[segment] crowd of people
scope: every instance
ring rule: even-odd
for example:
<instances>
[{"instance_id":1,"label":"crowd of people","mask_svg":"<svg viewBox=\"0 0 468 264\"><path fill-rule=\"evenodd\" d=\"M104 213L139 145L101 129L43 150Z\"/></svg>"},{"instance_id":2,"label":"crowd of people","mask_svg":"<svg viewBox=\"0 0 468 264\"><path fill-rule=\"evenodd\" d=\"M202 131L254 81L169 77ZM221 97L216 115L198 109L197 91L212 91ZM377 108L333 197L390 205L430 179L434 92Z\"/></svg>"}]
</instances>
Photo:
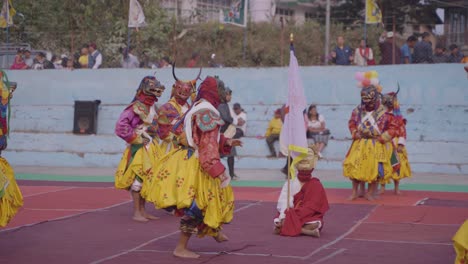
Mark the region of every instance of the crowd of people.
<instances>
[{"instance_id":1,"label":"crowd of people","mask_svg":"<svg viewBox=\"0 0 468 264\"><path fill-rule=\"evenodd\" d=\"M103 61L103 57L101 53L97 48L96 43L84 44L78 53L76 53L71 57L65 54L59 55L61 56L51 55L49 59L47 54L42 51L36 53L33 58L32 53L29 49L18 49L18 50L10 69L15 70L26 70L30 69L34 70L53 69L99 69L102 65Z\"/></svg>"},{"instance_id":2,"label":"crowd of people","mask_svg":"<svg viewBox=\"0 0 468 264\"><path fill-rule=\"evenodd\" d=\"M418 37L414 35L409 36L403 45L398 45L394 32L382 32L379 41L379 47L381 56L379 65L400 64L443 63L468 63L468 56L464 55L456 44L451 44L447 49L442 43L437 43L433 51L431 40L431 34L427 32L422 33L418 41ZM354 50L346 44L343 36L337 37L337 45L332 51L330 56L334 64L339 65L354 65L361 66L376 65L377 63L375 59L374 52L365 39L361 40L358 47Z\"/></svg>"}]
</instances>

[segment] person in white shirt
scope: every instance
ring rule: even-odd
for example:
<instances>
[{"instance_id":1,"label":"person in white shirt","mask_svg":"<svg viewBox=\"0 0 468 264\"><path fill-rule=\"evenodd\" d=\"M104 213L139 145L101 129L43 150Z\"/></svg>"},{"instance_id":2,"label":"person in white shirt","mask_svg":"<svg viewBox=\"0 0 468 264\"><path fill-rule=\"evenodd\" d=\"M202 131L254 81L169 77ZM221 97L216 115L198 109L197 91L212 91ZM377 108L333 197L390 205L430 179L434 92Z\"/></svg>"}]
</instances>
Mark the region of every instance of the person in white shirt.
<instances>
[{"instance_id":1,"label":"person in white shirt","mask_svg":"<svg viewBox=\"0 0 468 264\"><path fill-rule=\"evenodd\" d=\"M373 54L373 52L371 48L367 47L366 42L365 40L361 40L360 45L355 51L354 61L355 65L362 66L372 65L375 64Z\"/></svg>"},{"instance_id":2,"label":"person in white shirt","mask_svg":"<svg viewBox=\"0 0 468 264\"><path fill-rule=\"evenodd\" d=\"M88 68L93 69L99 69L102 64L102 55L97 49L97 47L95 43L91 43L90 45L89 43L89 50L90 54L89 57Z\"/></svg>"},{"instance_id":3,"label":"person in white shirt","mask_svg":"<svg viewBox=\"0 0 468 264\"><path fill-rule=\"evenodd\" d=\"M122 53L123 55L123 57L121 61L122 68L131 69L140 67L140 63L137 57L133 53L133 49L131 46L129 49L125 48Z\"/></svg>"},{"instance_id":4,"label":"person in white shirt","mask_svg":"<svg viewBox=\"0 0 468 264\"><path fill-rule=\"evenodd\" d=\"M246 120L247 122L247 116L246 114L239 103L235 103L233 106L231 114L234 120L233 124L237 124L236 127L236 135L239 135L239 137L242 137L246 135L246 129L247 125ZM239 120L243 120L243 122L239 122Z\"/></svg>"},{"instance_id":5,"label":"person in white shirt","mask_svg":"<svg viewBox=\"0 0 468 264\"><path fill-rule=\"evenodd\" d=\"M322 158L323 156L321 153L325 146L327 145L330 132L328 129L326 129L324 116L318 113L316 105L310 105L307 112L307 138L313 139L315 145L318 151L319 158Z\"/></svg>"}]
</instances>

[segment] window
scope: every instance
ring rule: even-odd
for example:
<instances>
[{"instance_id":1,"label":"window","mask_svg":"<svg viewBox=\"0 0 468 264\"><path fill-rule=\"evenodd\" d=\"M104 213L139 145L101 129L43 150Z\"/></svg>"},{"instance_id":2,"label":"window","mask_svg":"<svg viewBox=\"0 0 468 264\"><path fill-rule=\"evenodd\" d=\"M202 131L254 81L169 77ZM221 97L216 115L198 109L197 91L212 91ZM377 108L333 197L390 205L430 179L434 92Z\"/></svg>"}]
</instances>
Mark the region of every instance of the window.
<instances>
[{"instance_id":1,"label":"window","mask_svg":"<svg viewBox=\"0 0 468 264\"><path fill-rule=\"evenodd\" d=\"M315 16L311 13L310 12L306 12L305 15L305 19L306 21L311 20L312 20L317 17Z\"/></svg>"},{"instance_id":2,"label":"window","mask_svg":"<svg viewBox=\"0 0 468 264\"><path fill-rule=\"evenodd\" d=\"M294 15L294 11L290 9L280 8L276 8L276 12L275 13L276 15L292 17Z\"/></svg>"},{"instance_id":3,"label":"window","mask_svg":"<svg viewBox=\"0 0 468 264\"><path fill-rule=\"evenodd\" d=\"M220 15L220 10L229 9L230 5L233 0L198 0L197 3L197 10L198 12L201 16L203 21L219 21Z\"/></svg>"},{"instance_id":4,"label":"window","mask_svg":"<svg viewBox=\"0 0 468 264\"><path fill-rule=\"evenodd\" d=\"M460 46L464 44L467 25L467 20L466 13L462 12L462 10L453 9L449 9L448 12L449 21L448 30L448 39L449 43L447 44L451 44L454 43Z\"/></svg>"}]
</instances>

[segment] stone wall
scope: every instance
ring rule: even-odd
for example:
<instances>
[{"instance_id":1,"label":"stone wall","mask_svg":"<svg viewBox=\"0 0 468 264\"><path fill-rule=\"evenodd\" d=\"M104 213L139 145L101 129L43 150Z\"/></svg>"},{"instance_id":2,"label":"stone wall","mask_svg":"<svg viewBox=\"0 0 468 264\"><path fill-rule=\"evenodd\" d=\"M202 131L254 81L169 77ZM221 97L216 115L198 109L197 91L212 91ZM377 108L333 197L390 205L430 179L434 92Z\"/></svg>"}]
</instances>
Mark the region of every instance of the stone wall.
<instances>
[{"instance_id":1,"label":"stone wall","mask_svg":"<svg viewBox=\"0 0 468 264\"><path fill-rule=\"evenodd\" d=\"M3 154L13 165L99 167L115 167L126 144L112 133L119 114L131 100L142 76L155 73L149 70L104 69L97 71L88 70L8 71L9 79L19 84L12 101L11 132L8 148ZM408 120L408 151L413 170L423 172L468 173L468 81L461 64L379 66L372 68L378 71L385 92L395 91L398 81L401 87L399 95L402 111ZM287 88L287 68L227 68L223 69L204 69L202 76L218 75L234 90L233 101L241 103L248 115L247 135L244 148L239 149L240 158L237 166L241 168L280 168L284 164L284 159L265 159L268 153L265 142L255 137L263 134L274 111L286 101ZM351 111L359 101L359 91L355 84L354 75L356 71L371 70L357 67L302 67L301 70L307 101L318 105L319 112L325 116L327 126L332 132L332 138L324 152L326 159L318 163L320 169L340 169L343 158L350 144L347 122ZM98 135L73 135L74 100L101 100L98 116ZM173 81L170 69L157 70L156 75L167 88L161 102L167 101ZM197 69L177 69L179 79L190 79L196 77Z\"/></svg>"}]
</instances>

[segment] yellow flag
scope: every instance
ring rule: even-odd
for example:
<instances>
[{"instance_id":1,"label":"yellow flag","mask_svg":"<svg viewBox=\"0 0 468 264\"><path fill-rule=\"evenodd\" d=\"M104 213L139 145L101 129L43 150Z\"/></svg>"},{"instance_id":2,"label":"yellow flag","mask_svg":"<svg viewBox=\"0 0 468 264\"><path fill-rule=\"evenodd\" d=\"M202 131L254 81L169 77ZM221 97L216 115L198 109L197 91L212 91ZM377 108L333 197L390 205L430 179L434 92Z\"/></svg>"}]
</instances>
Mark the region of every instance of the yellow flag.
<instances>
[{"instance_id":1,"label":"yellow flag","mask_svg":"<svg viewBox=\"0 0 468 264\"><path fill-rule=\"evenodd\" d=\"M382 21L382 15L381 11L376 2L376 0L366 0L365 20L365 23L368 24L374 24L381 23Z\"/></svg>"},{"instance_id":2,"label":"yellow flag","mask_svg":"<svg viewBox=\"0 0 468 264\"><path fill-rule=\"evenodd\" d=\"M12 5L12 4L11 0L4 0L3 3L0 15L0 28L5 28L9 27L13 25L13 17L16 13L16 11Z\"/></svg>"}]
</instances>

